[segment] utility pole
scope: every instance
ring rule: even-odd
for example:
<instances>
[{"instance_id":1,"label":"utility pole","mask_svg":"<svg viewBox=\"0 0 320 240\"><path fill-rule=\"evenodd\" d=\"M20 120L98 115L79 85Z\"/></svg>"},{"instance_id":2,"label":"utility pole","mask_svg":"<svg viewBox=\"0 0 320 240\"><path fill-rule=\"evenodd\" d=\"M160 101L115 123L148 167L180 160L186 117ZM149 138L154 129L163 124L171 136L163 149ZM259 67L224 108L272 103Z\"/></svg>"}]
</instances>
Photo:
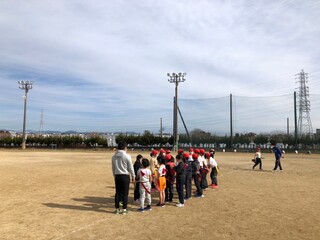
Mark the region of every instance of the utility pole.
<instances>
[{"instance_id":1,"label":"utility pole","mask_svg":"<svg viewBox=\"0 0 320 240\"><path fill-rule=\"evenodd\" d=\"M27 98L27 94L30 88L31 90L33 82L32 81L28 82L30 81L23 82L25 81L18 81L19 86L20 84L19 88L25 91L24 100L24 110L23 127L23 131L22 144L22 148L23 150L26 149L26 116Z\"/></svg>"},{"instance_id":2,"label":"utility pole","mask_svg":"<svg viewBox=\"0 0 320 240\"><path fill-rule=\"evenodd\" d=\"M173 117L174 115L173 124L173 129L174 145L173 150L176 151L178 150L178 109L178 86L179 82L183 82L187 79L185 79L186 73L177 73L179 74L173 73L170 76L170 73L167 73L168 78L169 77L168 81L171 83L175 83L175 89L174 106Z\"/></svg>"},{"instance_id":3,"label":"utility pole","mask_svg":"<svg viewBox=\"0 0 320 240\"><path fill-rule=\"evenodd\" d=\"M163 131L162 120L162 116L160 119L160 136L162 139L163 135Z\"/></svg>"},{"instance_id":4,"label":"utility pole","mask_svg":"<svg viewBox=\"0 0 320 240\"><path fill-rule=\"evenodd\" d=\"M230 94L230 147L232 151L233 149L233 117L232 113L233 109L232 98L232 94Z\"/></svg>"},{"instance_id":5,"label":"utility pole","mask_svg":"<svg viewBox=\"0 0 320 240\"><path fill-rule=\"evenodd\" d=\"M299 99L299 108L298 129L298 134L300 139L302 135L303 135L311 137L313 136L313 131L310 116L310 100L308 99L309 95L309 87L307 87L306 83L308 82L307 75L302 69L301 71L297 76L297 81L299 84L299 89L298 93Z\"/></svg>"},{"instance_id":6,"label":"utility pole","mask_svg":"<svg viewBox=\"0 0 320 240\"><path fill-rule=\"evenodd\" d=\"M40 121L39 134L38 132L39 136L42 136L44 132L44 122L43 117L44 119L43 113L43 109L41 109L41 117Z\"/></svg>"}]
</instances>

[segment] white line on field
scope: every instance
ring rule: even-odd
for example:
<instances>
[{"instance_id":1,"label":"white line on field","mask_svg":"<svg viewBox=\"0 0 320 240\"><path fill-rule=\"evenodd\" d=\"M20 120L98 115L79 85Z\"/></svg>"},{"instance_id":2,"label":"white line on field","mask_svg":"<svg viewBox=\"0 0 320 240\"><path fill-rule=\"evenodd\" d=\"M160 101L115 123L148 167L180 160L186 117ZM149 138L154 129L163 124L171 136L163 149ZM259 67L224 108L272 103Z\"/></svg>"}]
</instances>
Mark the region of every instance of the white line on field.
<instances>
[{"instance_id":1,"label":"white line on field","mask_svg":"<svg viewBox=\"0 0 320 240\"><path fill-rule=\"evenodd\" d=\"M53 240L60 240L68 236L83 230L86 229L87 229L101 222L105 221L105 219L101 219L101 220L93 222L94 223L89 224L79 228L77 228L70 232L59 237L53 238Z\"/></svg>"}]
</instances>

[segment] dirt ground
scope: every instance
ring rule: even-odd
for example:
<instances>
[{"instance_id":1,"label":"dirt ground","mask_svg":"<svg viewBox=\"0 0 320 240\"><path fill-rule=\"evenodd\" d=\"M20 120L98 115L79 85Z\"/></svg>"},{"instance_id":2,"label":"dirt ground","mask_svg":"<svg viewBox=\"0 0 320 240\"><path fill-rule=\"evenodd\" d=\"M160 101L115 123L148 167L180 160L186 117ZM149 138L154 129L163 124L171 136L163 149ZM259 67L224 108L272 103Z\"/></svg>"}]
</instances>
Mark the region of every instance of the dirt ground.
<instances>
[{"instance_id":1,"label":"dirt ground","mask_svg":"<svg viewBox=\"0 0 320 240\"><path fill-rule=\"evenodd\" d=\"M187 201L184 208L178 208L174 206L177 202L177 194L175 194L175 202L163 208L153 207L153 211L141 213L135 210L139 207L133 204L133 190L132 185L129 193L130 211L129 215L114 215L114 185L111 169L111 161L112 151L30 150L2 150L0 152L0 239L30 239L34 240L47 239L57 240L78 239L235 239L286 239L295 240L320 239L320 155L286 154L282 161L284 172L270 172L274 165L274 159L272 153L263 153L263 171L251 170L253 153L227 153L217 152L216 159L220 166L219 189L211 189L204 192L205 197L199 199L193 198ZM158 195L153 193L153 204L158 203ZM129 152L134 160L139 152ZM141 152L146 157L150 152Z\"/></svg>"}]
</instances>

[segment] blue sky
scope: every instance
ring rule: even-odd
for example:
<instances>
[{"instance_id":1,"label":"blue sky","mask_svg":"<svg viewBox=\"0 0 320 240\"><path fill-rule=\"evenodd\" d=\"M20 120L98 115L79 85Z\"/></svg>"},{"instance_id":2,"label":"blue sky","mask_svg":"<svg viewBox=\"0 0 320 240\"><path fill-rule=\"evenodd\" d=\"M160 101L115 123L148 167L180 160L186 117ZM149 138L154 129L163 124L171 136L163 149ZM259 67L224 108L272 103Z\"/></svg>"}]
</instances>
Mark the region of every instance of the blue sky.
<instances>
[{"instance_id":1,"label":"blue sky","mask_svg":"<svg viewBox=\"0 0 320 240\"><path fill-rule=\"evenodd\" d=\"M34 85L28 96L27 129L38 130L40 126L41 109L43 113L44 130L111 131L159 131L161 117L165 131L172 131L172 111L174 91L174 85L168 82L167 73L178 72L187 72L186 81L179 85L179 99L202 99L226 97L231 93L236 96L260 97L279 96L293 93L298 86L294 76L303 69L309 74L309 82L310 94L320 94L320 47L320 2L316 0L292 1L287 0L255 1L166 0L116 1L59 1L33 0L29 1L3 0L0 4L0 129L21 130L23 117L23 91L19 89L18 80L33 81ZM315 102L314 109L317 114L312 118L313 128L320 128L320 102ZM240 131L250 131L255 129L238 126ZM192 106L185 105L183 110L192 112ZM185 119L187 124L197 120ZM198 128L208 128L199 124ZM276 129L280 129L274 120Z\"/></svg>"}]
</instances>

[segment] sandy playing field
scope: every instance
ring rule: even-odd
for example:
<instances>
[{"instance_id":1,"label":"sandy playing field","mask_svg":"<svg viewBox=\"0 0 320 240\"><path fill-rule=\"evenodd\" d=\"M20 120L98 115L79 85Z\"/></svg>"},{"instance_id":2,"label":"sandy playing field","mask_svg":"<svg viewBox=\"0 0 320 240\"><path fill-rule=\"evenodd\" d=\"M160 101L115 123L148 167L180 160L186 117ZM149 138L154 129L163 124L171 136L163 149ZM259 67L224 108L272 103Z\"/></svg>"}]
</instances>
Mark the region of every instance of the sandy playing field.
<instances>
[{"instance_id":1,"label":"sandy playing field","mask_svg":"<svg viewBox=\"0 0 320 240\"><path fill-rule=\"evenodd\" d=\"M185 208L175 208L176 202L169 204L164 208L153 207L153 211L140 213L135 210L139 207L132 204L133 192L132 186L129 194L130 210L129 215L114 215L114 185L111 169L111 161L112 151L30 150L0 150L0 239L54 239L204 239L286 239L295 240L320 239L320 155L286 154L282 162L284 172L270 172L274 165L274 159L271 153L263 154L264 171L251 170L253 153L227 153L217 152L216 159L220 166L219 189L211 189L204 192L205 198L187 200ZM159 201L156 192L153 196L153 205ZM139 152L129 152L134 160ZM150 152L141 152L146 158Z\"/></svg>"}]
</instances>

